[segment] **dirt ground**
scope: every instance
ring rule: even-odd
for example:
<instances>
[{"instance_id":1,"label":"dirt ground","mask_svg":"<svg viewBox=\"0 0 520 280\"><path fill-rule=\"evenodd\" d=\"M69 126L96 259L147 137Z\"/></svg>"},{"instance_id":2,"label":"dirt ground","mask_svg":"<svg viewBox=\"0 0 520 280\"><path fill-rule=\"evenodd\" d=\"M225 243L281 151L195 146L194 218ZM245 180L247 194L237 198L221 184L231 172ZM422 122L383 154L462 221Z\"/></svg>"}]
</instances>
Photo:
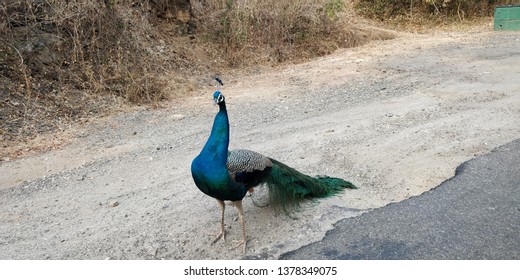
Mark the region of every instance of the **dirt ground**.
<instances>
[{"instance_id":1,"label":"dirt ground","mask_svg":"<svg viewBox=\"0 0 520 280\"><path fill-rule=\"evenodd\" d=\"M443 32L424 34L400 34L396 39L376 42L356 48L344 50L306 63L273 69L259 69L258 73L240 76L223 76L231 126L231 148L248 148L277 159L310 175L329 175L348 179L360 187L340 195L306 204L296 215L296 219L277 214L265 204L265 190L258 190L244 200L248 241L247 255L232 247L232 240L241 238L236 209L227 206L226 217L227 241L211 245L212 235L218 231L219 211L216 201L200 192L191 179L190 164L207 139L217 107L212 106L211 96L214 87L201 88L198 96L169 104L168 108L157 110L141 110L95 121L74 130L72 142L58 149L28 157L0 162L0 259L232 259L249 258L274 259L283 253L321 239L337 220L360 215L375 208L421 194L453 176L457 165L520 137L520 33L483 31Z\"/></svg>"}]
</instances>

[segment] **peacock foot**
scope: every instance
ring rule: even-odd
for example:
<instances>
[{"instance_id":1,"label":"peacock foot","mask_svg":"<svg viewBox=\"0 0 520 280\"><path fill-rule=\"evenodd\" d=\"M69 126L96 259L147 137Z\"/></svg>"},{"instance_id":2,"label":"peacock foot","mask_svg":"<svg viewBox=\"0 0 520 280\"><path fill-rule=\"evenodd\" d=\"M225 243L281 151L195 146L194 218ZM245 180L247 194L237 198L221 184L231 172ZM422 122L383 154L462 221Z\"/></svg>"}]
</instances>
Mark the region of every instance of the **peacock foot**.
<instances>
[{"instance_id":1,"label":"peacock foot","mask_svg":"<svg viewBox=\"0 0 520 280\"><path fill-rule=\"evenodd\" d=\"M247 244L246 240L235 240L231 242L235 244L235 246L233 246L233 249L235 249L241 246L242 246L243 253L245 254L246 250L246 242Z\"/></svg>"},{"instance_id":2,"label":"peacock foot","mask_svg":"<svg viewBox=\"0 0 520 280\"><path fill-rule=\"evenodd\" d=\"M223 231L219 232L219 233L215 235L216 234L210 234L211 236L215 236L215 237L211 243L212 244L216 243L218 240L223 239L224 243L226 241L225 238L225 231Z\"/></svg>"}]
</instances>

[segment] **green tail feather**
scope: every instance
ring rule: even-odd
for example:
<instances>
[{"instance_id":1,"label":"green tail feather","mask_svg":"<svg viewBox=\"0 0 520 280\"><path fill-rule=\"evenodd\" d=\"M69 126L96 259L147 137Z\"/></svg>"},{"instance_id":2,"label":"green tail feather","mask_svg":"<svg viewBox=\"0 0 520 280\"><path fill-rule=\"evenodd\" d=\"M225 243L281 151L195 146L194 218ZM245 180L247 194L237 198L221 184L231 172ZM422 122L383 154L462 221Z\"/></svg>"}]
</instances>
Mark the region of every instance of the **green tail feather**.
<instances>
[{"instance_id":1,"label":"green tail feather","mask_svg":"<svg viewBox=\"0 0 520 280\"><path fill-rule=\"evenodd\" d=\"M269 191L269 196L270 204L277 210L281 210L287 214L299 206L300 201L309 198L319 198L333 195L341 191L345 188L355 189L358 188L351 183L342 179L325 176L310 177L274 159L270 159L273 164L270 175L266 180Z\"/></svg>"}]
</instances>

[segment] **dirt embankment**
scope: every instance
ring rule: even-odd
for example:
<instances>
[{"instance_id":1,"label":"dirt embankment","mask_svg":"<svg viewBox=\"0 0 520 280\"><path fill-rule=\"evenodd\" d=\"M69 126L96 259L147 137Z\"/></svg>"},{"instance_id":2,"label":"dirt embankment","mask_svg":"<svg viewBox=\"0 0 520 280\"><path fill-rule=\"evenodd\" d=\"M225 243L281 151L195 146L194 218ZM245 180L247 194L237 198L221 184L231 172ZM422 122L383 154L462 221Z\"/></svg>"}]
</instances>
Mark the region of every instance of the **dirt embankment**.
<instances>
[{"instance_id":1,"label":"dirt embankment","mask_svg":"<svg viewBox=\"0 0 520 280\"><path fill-rule=\"evenodd\" d=\"M363 47L338 51L330 56L253 75L224 77L231 124L231 148L248 148L277 159L308 174L325 174L349 179L361 188L340 195L308 204L292 219L255 205L263 203L262 190L244 200L248 240L247 256L253 258L275 258L282 253L320 239L335 222L427 191L453 175L457 164L520 137L520 52L520 37L518 33L479 31L462 33L404 34L393 40L373 42ZM240 238L240 229L235 209L227 206L226 225L229 241L212 244L209 234L218 231L219 212L216 202L203 194L194 186L189 170L190 162L206 142L216 110L209 99L214 88L208 87L189 100L171 103L166 109L137 111L106 118L79 129L73 141L63 148L26 158L0 163L0 258L33 259L231 259L243 257L240 249L231 249L231 240Z\"/></svg>"}]
</instances>

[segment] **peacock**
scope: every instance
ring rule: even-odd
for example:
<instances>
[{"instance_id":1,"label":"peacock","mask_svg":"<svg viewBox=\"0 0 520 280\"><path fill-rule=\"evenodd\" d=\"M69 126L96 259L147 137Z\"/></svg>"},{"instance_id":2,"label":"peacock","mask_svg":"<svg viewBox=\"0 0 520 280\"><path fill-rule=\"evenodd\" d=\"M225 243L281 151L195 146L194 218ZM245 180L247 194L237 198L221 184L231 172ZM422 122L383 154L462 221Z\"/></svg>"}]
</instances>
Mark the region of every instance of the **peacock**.
<instances>
[{"instance_id":1,"label":"peacock","mask_svg":"<svg viewBox=\"0 0 520 280\"><path fill-rule=\"evenodd\" d=\"M216 199L221 212L220 230L211 244L221 239L225 240L224 218L225 206L224 201L230 201L237 209L242 231L242 240L236 241L237 247L242 246L244 254L246 251L246 230L242 200L248 191L252 192L254 187L263 184L267 184L269 204L278 210L288 214L297 207L302 200L309 198L320 198L335 194L346 188L355 189L356 187L351 183L342 179L325 176L310 177L274 159L246 149L228 150L230 136L229 122L224 95L218 90L213 93L213 102L219 106L219 110L215 117L210 136L200 153L192 162L191 169L193 179L196 185L203 193Z\"/></svg>"}]
</instances>

